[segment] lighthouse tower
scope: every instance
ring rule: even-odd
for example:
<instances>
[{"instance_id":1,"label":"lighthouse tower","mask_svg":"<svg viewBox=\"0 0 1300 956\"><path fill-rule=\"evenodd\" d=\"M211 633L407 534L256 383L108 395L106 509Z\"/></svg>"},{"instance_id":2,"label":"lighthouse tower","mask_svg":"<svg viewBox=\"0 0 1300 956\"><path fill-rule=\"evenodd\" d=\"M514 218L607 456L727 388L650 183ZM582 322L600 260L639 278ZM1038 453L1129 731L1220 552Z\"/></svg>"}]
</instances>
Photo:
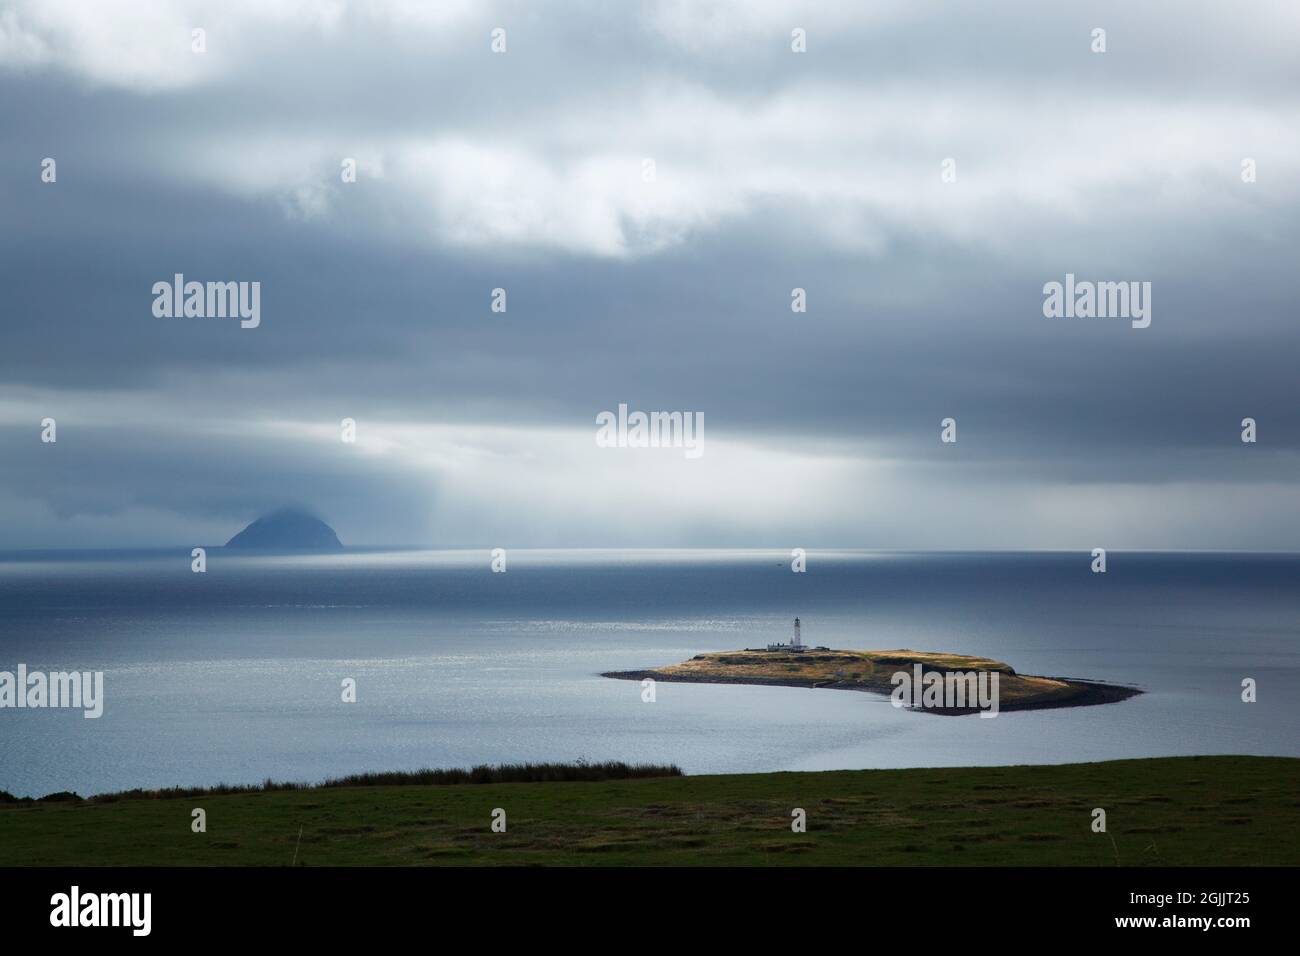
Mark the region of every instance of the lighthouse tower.
<instances>
[{"instance_id":1,"label":"lighthouse tower","mask_svg":"<svg viewBox=\"0 0 1300 956\"><path fill-rule=\"evenodd\" d=\"M766 650L770 652L802 652L808 649L802 644L799 618L795 618L794 623L794 631L792 640L789 644L783 643L766 644ZM816 648L823 651L826 648Z\"/></svg>"}]
</instances>

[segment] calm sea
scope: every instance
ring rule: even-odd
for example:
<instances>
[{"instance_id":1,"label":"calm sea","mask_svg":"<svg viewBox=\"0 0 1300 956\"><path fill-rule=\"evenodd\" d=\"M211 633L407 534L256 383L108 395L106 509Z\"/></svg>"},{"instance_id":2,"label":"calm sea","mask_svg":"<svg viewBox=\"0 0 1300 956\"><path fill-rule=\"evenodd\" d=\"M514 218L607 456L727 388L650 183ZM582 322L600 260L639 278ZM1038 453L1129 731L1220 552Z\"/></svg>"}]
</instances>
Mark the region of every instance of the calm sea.
<instances>
[{"instance_id":1,"label":"calm sea","mask_svg":"<svg viewBox=\"0 0 1300 956\"><path fill-rule=\"evenodd\" d=\"M792 574L787 551L511 551L507 573L490 573L488 552L349 552L332 556L229 556L213 549L206 574L191 573L189 552L0 553L0 670L103 670L106 712L95 721L68 710L0 710L0 788L19 795L284 779L311 781L352 772L532 760L675 761L689 773L1058 762L1197 753L1300 755L1300 555L1109 553L1107 574L1092 574L1089 554L809 552L807 573ZM1001 658L1022 672L1136 684L1148 693L1124 703L1085 708L950 719L895 710L884 697L843 691L659 683L657 702L642 703L639 683L600 678L599 671L666 665L699 653L785 640L797 614L806 642L834 647L942 650ZM1257 681L1258 703L1241 702L1241 681ZM341 701L343 679L356 680L357 702Z\"/></svg>"}]
</instances>

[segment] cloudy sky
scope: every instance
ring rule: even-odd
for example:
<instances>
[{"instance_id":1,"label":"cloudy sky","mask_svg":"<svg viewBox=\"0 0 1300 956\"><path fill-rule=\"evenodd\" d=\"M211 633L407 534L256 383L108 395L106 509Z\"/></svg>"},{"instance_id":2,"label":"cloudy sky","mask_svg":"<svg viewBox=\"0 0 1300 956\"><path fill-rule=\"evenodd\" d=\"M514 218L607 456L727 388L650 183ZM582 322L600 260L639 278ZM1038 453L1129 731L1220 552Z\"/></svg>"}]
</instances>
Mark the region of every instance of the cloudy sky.
<instances>
[{"instance_id":1,"label":"cloudy sky","mask_svg":"<svg viewBox=\"0 0 1300 956\"><path fill-rule=\"evenodd\" d=\"M312 507L354 545L972 548L1295 548L1300 546L1300 311L1296 292L1300 204L1300 5L1291 0L1156 3L928 2L453 2L306 0L0 1L0 549L221 543L261 511L288 502ZM1043 283L1078 278L1152 282L1152 325L1137 330L1125 319L1043 317ZM196 280L261 282L261 327L224 319L154 317L151 287L179 273ZM596 447L596 414L618 407L703 413L706 451ZM1258 420L1258 443L1241 442L1242 418ZM944 417L957 419L957 443L939 442ZM57 419L57 443L39 441L44 417ZM340 441L341 419L357 420L356 444ZM806 289L807 313L791 312L791 289ZM507 290L507 312L491 312L492 289ZM794 29L806 30L807 53L791 51ZM1093 29L1106 29L1106 53L1093 53ZM492 52L493 29L505 29L506 53ZM56 182L42 182L43 159L56 160Z\"/></svg>"}]
</instances>

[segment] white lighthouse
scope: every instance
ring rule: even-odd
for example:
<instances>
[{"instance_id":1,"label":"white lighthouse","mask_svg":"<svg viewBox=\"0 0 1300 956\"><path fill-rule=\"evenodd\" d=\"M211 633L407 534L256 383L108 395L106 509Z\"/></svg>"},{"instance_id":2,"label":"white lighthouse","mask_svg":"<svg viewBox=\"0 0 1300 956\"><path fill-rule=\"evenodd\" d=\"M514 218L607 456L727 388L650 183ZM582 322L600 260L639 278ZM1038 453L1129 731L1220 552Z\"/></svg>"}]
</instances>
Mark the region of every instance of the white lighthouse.
<instances>
[{"instance_id":1,"label":"white lighthouse","mask_svg":"<svg viewBox=\"0 0 1300 956\"><path fill-rule=\"evenodd\" d=\"M800 618L794 618L794 629L792 641L788 644L782 643L768 644L766 647L767 651L774 652L802 652L809 649L802 643L801 636ZM824 648L813 648L819 650Z\"/></svg>"}]
</instances>

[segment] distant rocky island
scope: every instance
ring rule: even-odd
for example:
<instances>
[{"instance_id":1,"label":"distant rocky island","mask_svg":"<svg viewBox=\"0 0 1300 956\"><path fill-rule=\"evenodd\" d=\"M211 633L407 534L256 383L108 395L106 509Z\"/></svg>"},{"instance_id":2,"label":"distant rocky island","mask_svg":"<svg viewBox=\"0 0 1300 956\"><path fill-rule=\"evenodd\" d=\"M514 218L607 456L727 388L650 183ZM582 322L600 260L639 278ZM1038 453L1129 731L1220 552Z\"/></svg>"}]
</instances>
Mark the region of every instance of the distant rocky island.
<instances>
[{"instance_id":1,"label":"distant rocky island","mask_svg":"<svg viewBox=\"0 0 1300 956\"><path fill-rule=\"evenodd\" d=\"M617 679L767 685L866 691L889 695L905 707L943 715L982 713L1096 705L1124 700L1142 692L1135 688L1083 680L1020 675L1006 663L981 657L907 650L835 650L794 644L697 655L687 661L647 670L605 672L601 676Z\"/></svg>"},{"instance_id":2,"label":"distant rocky island","mask_svg":"<svg viewBox=\"0 0 1300 956\"><path fill-rule=\"evenodd\" d=\"M259 517L228 541L225 547L233 549L252 550L277 550L332 551L342 550L343 546L334 530L327 524L313 515L300 509L283 508Z\"/></svg>"}]
</instances>

